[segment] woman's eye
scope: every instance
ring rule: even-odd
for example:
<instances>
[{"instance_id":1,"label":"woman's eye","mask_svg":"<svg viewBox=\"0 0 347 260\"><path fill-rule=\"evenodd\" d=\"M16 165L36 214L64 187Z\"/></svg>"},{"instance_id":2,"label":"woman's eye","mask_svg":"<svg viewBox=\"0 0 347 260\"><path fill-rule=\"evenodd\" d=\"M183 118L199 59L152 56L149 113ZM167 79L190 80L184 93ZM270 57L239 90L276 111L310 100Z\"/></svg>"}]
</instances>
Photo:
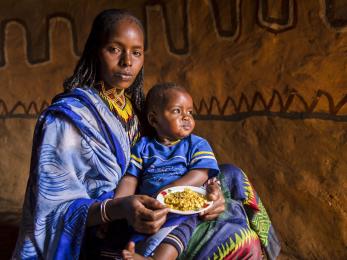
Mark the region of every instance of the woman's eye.
<instances>
[{"instance_id":1,"label":"woman's eye","mask_svg":"<svg viewBox=\"0 0 347 260\"><path fill-rule=\"evenodd\" d=\"M110 47L109 50L111 53L119 53L121 51L120 48L114 47Z\"/></svg>"}]
</instances>

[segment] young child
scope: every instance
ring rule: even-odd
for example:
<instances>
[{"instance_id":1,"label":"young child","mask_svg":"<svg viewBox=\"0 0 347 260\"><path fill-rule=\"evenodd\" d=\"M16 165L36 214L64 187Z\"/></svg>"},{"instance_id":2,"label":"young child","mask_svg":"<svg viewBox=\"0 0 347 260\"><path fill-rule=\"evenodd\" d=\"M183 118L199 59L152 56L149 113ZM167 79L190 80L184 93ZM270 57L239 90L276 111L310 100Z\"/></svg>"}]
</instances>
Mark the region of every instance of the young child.
<instances>
[{"instance_id":1,"label":"young child","mask_svg":"<svg viewBox=\"0 0 347 260\"><path fill-rule=\"evenodd\" d=\"M201 186L211 177L217 174L219 170L215 157L210 146L206 140L195 135L191 134L195 126L195 122L193 116L193 101L186 89L173 83L156 84L148 93L146 100L146 113L149 125L155 129L155 135L142 137L132 150L131 160L126 174L121 180L116 190L115 198L127 196L137 193L155 197L160 191L169 187L184 185ZM180 225L166 237L154 252L153 259L175 259L185 248L193 230L196 224L196 220L193 225L192 222ZM124 259L143 259L143 257L134 253L134 246L132 242L123 253Z\"/></svg>"}]
</instances>

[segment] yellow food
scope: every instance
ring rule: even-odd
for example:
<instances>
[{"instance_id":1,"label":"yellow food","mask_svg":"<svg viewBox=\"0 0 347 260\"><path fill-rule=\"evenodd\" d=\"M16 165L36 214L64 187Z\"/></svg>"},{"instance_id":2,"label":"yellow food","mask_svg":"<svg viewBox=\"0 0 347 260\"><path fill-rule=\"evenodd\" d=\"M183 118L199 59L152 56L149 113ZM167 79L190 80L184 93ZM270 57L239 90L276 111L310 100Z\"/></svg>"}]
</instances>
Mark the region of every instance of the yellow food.
<instances>
[{"instance_id":1,"label":"yellow food","mask_svg":"<svg viewBox=\"0 0 347 260\"><path fill-rule=\"evenodd\" d=\"M164 201L166 205L171 208L177 210L183 211L198 210L202 208L207 201L204 195L195 192L188 188L185 188L184 191L180 192L172 192L165 196Z\"/></svg>"}]
</instances>

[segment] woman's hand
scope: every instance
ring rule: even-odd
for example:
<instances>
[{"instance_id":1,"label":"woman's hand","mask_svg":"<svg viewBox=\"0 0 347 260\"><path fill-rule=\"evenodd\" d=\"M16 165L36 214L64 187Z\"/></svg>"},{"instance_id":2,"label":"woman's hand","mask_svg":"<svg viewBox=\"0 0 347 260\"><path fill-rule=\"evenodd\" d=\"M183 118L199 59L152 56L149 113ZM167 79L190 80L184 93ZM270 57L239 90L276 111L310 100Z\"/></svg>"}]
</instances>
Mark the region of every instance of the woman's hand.
<instances>
[{"instance_id":1,"label":"woman's hand","mask_svg":"<svg viewBox=\"0 0 347 260\"><path fill-rule=\"evenodd\" d=\"M167 214L169 209L167 208L155 199L145 195L135 195L116 199L114 200L116 204L119 204L119 206L112 207L114 203L110 202L107 209L108 213L112 219L120 218L119 216L126 219L128 223L137 231L141 233L152 234L158 231L163 224L165 223Z\"/></svg>"},{"instance_id":2,"label":"woman's hand","mask_svg":"<svg viewBox=\"0 0 347 260\"><path fill-rule=\"evenodd\" d=\"M218 179L214 178L208 181L208 184L206 189L207 191L207 195L206 195L208 200L212 200L214 202L212 206L208 209L200 214L200 218L203 220L212 220L216 218L222 213L224 212L225 208L225 200L217 180Z\"/></svg>"}]
</instances>

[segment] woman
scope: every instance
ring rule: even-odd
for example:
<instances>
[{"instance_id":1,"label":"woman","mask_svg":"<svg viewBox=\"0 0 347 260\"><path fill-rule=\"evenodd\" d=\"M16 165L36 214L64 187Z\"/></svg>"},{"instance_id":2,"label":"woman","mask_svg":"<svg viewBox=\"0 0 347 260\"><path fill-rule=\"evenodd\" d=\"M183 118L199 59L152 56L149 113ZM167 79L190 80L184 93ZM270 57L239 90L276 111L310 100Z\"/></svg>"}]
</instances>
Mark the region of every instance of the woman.
<instances>
[{"instance_id":1,"label":"woman","mask_svg":"<svg viewBox=\"0 0 347 260\"><path fill-rule=\"evenodd\" d=\"M118 199L111 199L118 182L125 171L129 161L131 146L140 135L139 127L144 99L143 90L144 32L139 20L127 12L113 9L104 11L96 17L82 55L76 67L73 75L64 82L65 92L55 97L51 105L39 117L34 135L30 174L24 203L22 224L13 258L17 259L76 259L80 257L81 252L100 252L96 249L103 248L102 255L114 257L113 252L103 250L109 246L114 249L116 245L123 245L124 236L120 231L124 226L120 223L123 218L136 231L149 234L155 233L165 221L168 210L154 199L146 196L137 195ZM225 201L215 182L208 186L209 197L215 201L214 206L201 217L206 220L217 219L213 221L206 221L197 230L200 234L207 233L222 239L216 227L228 217L226 213L233 212L228 208L224 214ZM108 222L116 223L112 236L120 239L96 239L95 232L100 237L99 225ZM241 215L239 221L244 226L242 230L236 225L234 235L249 227L245 211L240 203ZM194 248L201 248L190 255L210 256L214 248L206 252L204 244L195 243ZM225 181L221 179L226 191L224 195L227 200L231 189L238 197L239 188L234 192L232 187L225 187ZM235 176L240 176L241 171L233 169L234 174L227 176L234 176L231 183L236 187ZM259 247L257 247L253 256L259 255ZM259 244L258 236L254 235L255 240ZM239 201L247 201L240 196ZM228 254L238 251L233 249ZM230 173L230 169L225 170Z\"/></svg>"}]
</instances>

